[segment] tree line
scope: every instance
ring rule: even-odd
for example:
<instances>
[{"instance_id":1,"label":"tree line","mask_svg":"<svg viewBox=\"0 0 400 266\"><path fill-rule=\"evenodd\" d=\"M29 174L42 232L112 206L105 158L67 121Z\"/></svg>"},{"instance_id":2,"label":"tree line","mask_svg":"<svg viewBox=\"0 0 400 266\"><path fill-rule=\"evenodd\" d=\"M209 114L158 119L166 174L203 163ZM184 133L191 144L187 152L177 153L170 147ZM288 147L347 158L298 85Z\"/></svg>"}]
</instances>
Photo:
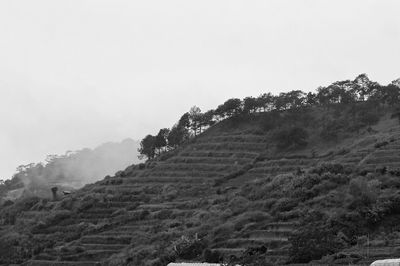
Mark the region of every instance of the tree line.
<instances>
[{"instance_id":1,"label":"tree line","mask_svg":"<svg viewBox=\"0 0 400 266\"><path fill-rule=\"evenodd\" d=\"M138 150L141 158L152 159L164 152L174 149L191 138L195 137L211 126L225 119L237 116L263 112L283 111L292 109L316 106L322 106L328 108L332 105L337 104L353 104L366 101L378 105L386 105L393 106L399 104L400 96L400 79L395 80L387 85L381 85L378 83L370 80L366 74L361 74L353 80L336 81L328 86L317 88L316 92L310 92L306 93L300 90L295 90L274 95L270 93L265 93L257 97L247 97L242 100L237 98L233 98L229 99L214 109L203 112L199 107L194 106L187 112L183 114L177 123L170 128L163 128L155 135L150 134L144 137L141 142Z\"/></svg>"}]
</instances>

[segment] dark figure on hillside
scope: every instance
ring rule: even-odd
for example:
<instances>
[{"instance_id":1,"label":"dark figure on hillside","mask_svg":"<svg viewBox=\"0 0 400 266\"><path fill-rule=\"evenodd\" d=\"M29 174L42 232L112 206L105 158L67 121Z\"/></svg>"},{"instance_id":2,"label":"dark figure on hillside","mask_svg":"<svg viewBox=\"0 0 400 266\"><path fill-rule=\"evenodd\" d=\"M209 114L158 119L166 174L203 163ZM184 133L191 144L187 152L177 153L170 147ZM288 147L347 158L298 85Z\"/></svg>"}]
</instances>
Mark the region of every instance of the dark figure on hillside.
<instances>
[{"instance_id":1,"label":"dark figure on hillside","mask_svg":"<svg viewBox=\"0 0 400 266\"><path fill-rule=\"evenodd\" d=\"M57 187L53 187L51 188L53 199L53 200L57 200L57 194L58 188Z\"/></svg>"}]
</instances>

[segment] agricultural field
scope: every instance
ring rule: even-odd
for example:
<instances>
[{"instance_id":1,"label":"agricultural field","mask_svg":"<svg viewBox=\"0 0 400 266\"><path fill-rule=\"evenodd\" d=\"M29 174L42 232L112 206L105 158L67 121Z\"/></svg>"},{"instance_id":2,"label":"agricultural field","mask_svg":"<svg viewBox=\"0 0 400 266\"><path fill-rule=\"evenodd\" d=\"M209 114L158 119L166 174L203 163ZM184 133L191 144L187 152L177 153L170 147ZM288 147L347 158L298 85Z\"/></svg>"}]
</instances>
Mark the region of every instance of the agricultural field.
<instances>
[{"instance_id":1,"label":"agricultural field","mask_svg":"<svg viewBox=\"0 0 400 266\"><path fill-rule=\"evenodd\" d=\"M297 119L295 126L304 128L308 133L307 146L278 148L276 134L285 130L279 127L262 131L267 114L257 113L251 120L231 118L221 122L176 149L141 164L134 165L67 195L58 194L56 199L28 197L1 208L0 259L2 264L45 265L141 265L164 266L171 262L184 262L199 261L235 263L246 265L306 265L351 264L366 265L376 259L400 255L400 229L395 221L400 214L397 204L400 200L397 190L400 186L400 128L397 120L390 117L391 109L382 109L380 118L374 125L362 127L353 132L340 133L337 140L326 141L318 134L324 122L320 110L310 109L303 115L308 118L312 116L315 122L307 125L306 120ZM287 121L291 119L290 114L281 113L279 120ZM323 110L325 118L338 110Z\"/></svg>"}]
</instances>

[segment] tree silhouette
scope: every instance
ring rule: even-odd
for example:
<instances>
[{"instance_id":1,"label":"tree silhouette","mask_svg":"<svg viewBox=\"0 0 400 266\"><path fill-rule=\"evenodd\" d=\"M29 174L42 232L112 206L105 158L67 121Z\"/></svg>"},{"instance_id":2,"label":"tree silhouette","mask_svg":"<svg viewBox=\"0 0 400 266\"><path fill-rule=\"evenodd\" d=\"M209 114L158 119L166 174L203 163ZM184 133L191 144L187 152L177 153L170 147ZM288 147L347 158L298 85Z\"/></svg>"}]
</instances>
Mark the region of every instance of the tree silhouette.
<instances>
[{"instance_id":1,"label":"tree silhouette","mask_svg":"<svg viewBox=\"0 0 400 266\"><path fill-rule=\"evenodd\" d=\"M263 110L264 112L269 111L271 111L274 107L274 96L270 93L265 93L261 95L255 100L257 100L257 104L258 108L264 109Z\"/></svg>"},{"instance_id":2,"label":"tree silhouette","mask_svg":"<svg viewBox=\"0 0 400 266\"><path fill-rule=\"evenodd\" d=\"M256 112L257 109L259 105L258 105L259 103L256 98L252 97L246 97L243 101L243 112L248 114L251 113Z\"/></svg>"},{"instance_id":3,"label":"tree silhouette","mask_svg":"<svg viewBox=\"0 0 400 266\"><path fill-rule=\"evenodd\" d=\"M197 136L199 128L201 132L201 129L202 115L200 107L194 106L190 109L189 114L190 128L191 128L194 134L194 136Z\"/></svg>"},{"instance_id":4,"label":"tree silhouette","mask_svg":"<svg viewBox=\"0 0 400 266\"><path fill-rule=\"evenodd\" d=\"M160 129L156 137L155 138L155 148L158 149L158 150L159 155L164 147L164 152L167 146L167 139L170 132L171 131L167 128L162 128L164 129Z\"/></svg>"},{"instance_id":5,"label":"tree silhouette","mask_svg":"<svg viewBox=\"0 0 400 266\"><path fill-rule=\"evenodd\" d=\"M149 135L142 141L144 145L141 149L141 154L150 158L154 157L155 149L159 152L163 148L171 147L175 148L193 136L195 137L209 127L226 118L262 111L266 112L290 110L297 112L297 108L317 106L322 106L328 109L332 106L340 104L347 104L353 117L354 123L356 123L357 113L361 114L359 116L364 124L372 124L377 118L369 113L360 113L360 107L360 102L366 102L378 110L380 105L388 105L393 106L399 103L400 99L400 78L385 86L381 86L379 83L371 81L366 74L360 74L353 80L349 80L337 81L325 87L318 87L316 93L311 92L305 93L300 90L294 90L276 95L269 93L265 93L256 98L252 97L247 97L242 100L237 98L233 98L229 99L215 109L202 113L200 108L196 106L192 107L189 112L183 114L176 125L172 127L171 131L159 132L156 137ZM306 144L307 132L300 130L295 130L287 132L286 137L291 138L294 142L288 146L300 146ZM292 111L290 117L294 117Z\"/></svg>"},{"instance_id":6,"label":"tree silhouette","mask_svg":"<svg viewBox=\"0 0 400 266\"><path fill-rule=\"evenodd\" d=\"M214 116L214 110L210 110L201 115L200 124L200 134L202 131L202 129L213 125L215 124L215 121L213 120Z\"/></svg>"},{"instance_id":7,"label":"tree silhouette","mask_svg":"<svg viewBox=\"0 0 400 266\"><path fill-rule=\"evenodd\" d=\"M139 158L143 158L143 156L147 157L149 159L153 159L155 155L156 143L156 137L149 134L142 140L140 144L140 149L139 147L138 151L140 154Z\"/></svg>"},{"instance_id":8,"label":"tree silhouette","mask_svg":"<svg viewBox=\"0 0 400 266\"><path fill-rule=\"evenodd\" d=\"M168 142L168 145L173 148L176 148L189 138L189 133L187 129L188 128L183 127L178 125L174 126L169 133L167 138Z\"/></svg>"}]
</instances>

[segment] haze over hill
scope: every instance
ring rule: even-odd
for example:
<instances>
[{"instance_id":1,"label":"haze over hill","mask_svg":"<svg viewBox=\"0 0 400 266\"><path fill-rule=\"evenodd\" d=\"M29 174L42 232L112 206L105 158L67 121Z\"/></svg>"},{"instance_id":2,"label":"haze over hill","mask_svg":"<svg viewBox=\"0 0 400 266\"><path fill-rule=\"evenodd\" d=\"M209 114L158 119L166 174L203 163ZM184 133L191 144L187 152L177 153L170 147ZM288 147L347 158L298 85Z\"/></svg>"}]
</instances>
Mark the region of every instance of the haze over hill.
<instances>
[{"instance_id":1,"label":"haze over hill","mask_svg":"<svg viewBox=\"0 0 400 266\"><path fill-rule=\"evenodd\" d=\"M67 152L63 155L49 155L44 163L34 163L19 166L16 172L10 180L6 180L5 183L0 185L0 196L6 196L13 200L24 193L47 197L51 195L50 188L56 186L66 189L76 189L81 187L86 184L94 182L99 180L107 175L111 175L133 163L139 163L138 154L139 142L130 139L126 139L120 142L111 142L105 143L93 149L86 148L76 151L71 151Z\"/></svg>"}]
</instances>

